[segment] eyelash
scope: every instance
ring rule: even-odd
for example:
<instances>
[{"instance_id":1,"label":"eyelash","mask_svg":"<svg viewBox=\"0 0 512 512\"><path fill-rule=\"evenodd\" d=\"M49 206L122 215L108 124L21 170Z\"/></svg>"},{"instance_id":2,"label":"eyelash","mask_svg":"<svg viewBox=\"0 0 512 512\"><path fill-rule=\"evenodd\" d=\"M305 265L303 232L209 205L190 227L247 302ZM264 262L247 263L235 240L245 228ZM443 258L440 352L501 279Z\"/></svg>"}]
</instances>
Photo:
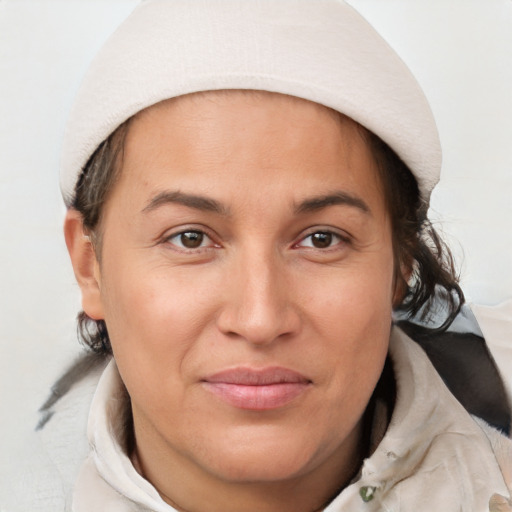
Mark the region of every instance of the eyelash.
<instances>
[{"instance_id":1,"label":"eyelash","mask_svg":"<svg viewBox=\"0 0 512 512\"><path fill-rule=\"evenodd\" d=\"M210 235L208 235L203 229L197 229L191 228L182 230L180 232L171 234L163 239L163 243L168 243L175 247L178 250L184 252L197 252L220 247L220 245L215 243ZM186 247L183 243L182 237L185 235L192 235L200 237L200 244L196 247ZM209 241L209 245L203 245L204 241ZM174 241L172 240L177 240L178 242Z\"/></svg>"},{"instance_id":2,"label":"eyelash","mask_svg":"<svg viewBox=\"0 0 512 512\"><path fill-rule=\"evenodd\" d=\"M350 243L350 238L346 234L345 236L332 230L328 229L316 229L305 236L301 238L301 240L294 245L294 247L305 248L308 250L325 251L333 250L339 245L345 245ZM327 238L329 245L326 247L318 247L314 246L313 238L316 234ZM308 239L312 242L308 245L302 245Z\"/></svg>"},{"instance_id":3,"label":"eyelash","mask_svg":"<svg viewBox=\"0 0 512 512\"><path fill-rule=\"evenodd\" d=\"M162 242L171 244L176 250L188 253L196 253L202 251L221 247L220 244L215 243L212 237L202 229L189 228L172 234L164 238ZM339 245L350 244L350 237L342 235L329 229L316 229L301 238L298 242L293 244L292 248L304 248L307 250L314 250L324 252L335 249ZM199 238L199 245L195 247L186 247L182 240L185 235L193 235ZM317 240L322 242L322 237L324 237L323 241L328 243L325 247L319 247L314 245L313 237L318 236ZM310 243L305 246L304 242L310 239ZM189 241L194 242L193 237ZM207 241L207 245L203 244Z\"/></svg>"}]
</instances>

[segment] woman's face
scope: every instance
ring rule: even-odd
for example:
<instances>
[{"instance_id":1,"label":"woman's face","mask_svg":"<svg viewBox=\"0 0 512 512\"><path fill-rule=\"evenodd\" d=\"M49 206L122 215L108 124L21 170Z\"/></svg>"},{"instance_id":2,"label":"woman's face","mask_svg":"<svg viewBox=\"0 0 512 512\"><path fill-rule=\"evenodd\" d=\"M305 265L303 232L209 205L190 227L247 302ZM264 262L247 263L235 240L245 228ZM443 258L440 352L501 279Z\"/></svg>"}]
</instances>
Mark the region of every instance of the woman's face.
<instances>
[{"instance_id":1,"label":"woman's face","mask_svg":"<svg viewBox=\"0 0 512 512\"><path fill-rule=\"evenodd\" d=\"M162 103L136 116L127 135L121 176L106 204L102 224L101 262L97 268L98 297L84 304L94 318L105 318L119 371L131 397L138 454L148 474L157 463L168 469L231 482L278 481L344 468L351 471L358 456L362 415L382 370L387 351L395 286L390 222L373 158L355 123L311 102L270 93L227 92L192 95ZM152 481L163 477L155 469Z\"/></svg>"}]
</instances>

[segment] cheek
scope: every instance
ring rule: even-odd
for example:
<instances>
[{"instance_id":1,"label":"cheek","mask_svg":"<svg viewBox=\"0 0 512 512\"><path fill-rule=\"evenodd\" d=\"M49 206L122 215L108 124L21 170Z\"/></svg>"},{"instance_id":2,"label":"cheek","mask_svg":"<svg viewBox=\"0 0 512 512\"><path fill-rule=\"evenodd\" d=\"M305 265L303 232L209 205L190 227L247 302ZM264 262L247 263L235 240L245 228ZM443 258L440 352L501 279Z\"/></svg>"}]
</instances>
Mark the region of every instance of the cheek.
<instances>
[{"instance_id":1,"label":"cheek","mask_svg":"<svg viewBox=\"0 0 512 512\"><path fill-rule=\"evenodd\" d=\"M212 278L206 284L200 275L195 281L186 273L160 265L154 266L146 262L142 268L132 262L116 260L116 265L104 269L105 278L102 283L102 299L104 304L105 318L115 358L120 372L131 396L149 397L156 390L175 389L173 396L179 397L179 388L186 384L183 373L197 348L197 341L214 317L215 305L214 300L207 290L219 288Z\"/></svg>"},{"instance_id":2,"label":"cheek","mask_svg":"<svg viewBox=\"0 0 512 512\"><path fill-rule=\"evenodd\" d=\"M334 281L325 286L322 294L317 283L307 302L314 305L315 330L327 345L318 349L318 357L329 371L330 389L334 400L343 400L348 408L358 408L369 398L380 375L387 352L392 321L393 280L393 258L391 254L379 259L363 269L357 269L343 274L338 281Z\"/></svg>"},{"instance_id":3,"label":"cheek","mask_svg":"<svg viewBox=\"0 0 512 512\"><path fill-rule=\"evenodd\" d=\"M342 339L352 334L354 338L358 338L361 346L367 343L371 343L372 336L364 336L363 333L388 331L391 321L394 293L394 262L391 250L384 250L366 258L359 263L326 274L320 278L310 280L309 284L310 292L303 302L316 311L316 323L318 328L333 332L344 333Z\"/></svg>"}]
</instances>

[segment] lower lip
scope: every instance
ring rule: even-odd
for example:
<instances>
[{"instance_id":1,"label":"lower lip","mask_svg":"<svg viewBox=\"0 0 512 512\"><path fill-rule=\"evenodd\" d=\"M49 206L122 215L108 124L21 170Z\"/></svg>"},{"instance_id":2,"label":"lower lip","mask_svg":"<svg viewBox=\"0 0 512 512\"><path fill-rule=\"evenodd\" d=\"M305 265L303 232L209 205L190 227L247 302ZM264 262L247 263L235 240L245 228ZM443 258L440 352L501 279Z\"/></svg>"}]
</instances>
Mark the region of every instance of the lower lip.
<instances>
[{"instance_id":1,"label":"lower lip","mask_svg":"<svg viewBox=\"0 0 512 512\"><path fill-rule=\"evenodd\" d=\"M225 383L222 382L218 383L204 382L205 387L212 393L217 396L222 400L235 407L243 409L259 411L276 409L285 406L306 391L309 386L309 383L280 383L265 385L245 385Z\"/></svg>"}]
</instances>

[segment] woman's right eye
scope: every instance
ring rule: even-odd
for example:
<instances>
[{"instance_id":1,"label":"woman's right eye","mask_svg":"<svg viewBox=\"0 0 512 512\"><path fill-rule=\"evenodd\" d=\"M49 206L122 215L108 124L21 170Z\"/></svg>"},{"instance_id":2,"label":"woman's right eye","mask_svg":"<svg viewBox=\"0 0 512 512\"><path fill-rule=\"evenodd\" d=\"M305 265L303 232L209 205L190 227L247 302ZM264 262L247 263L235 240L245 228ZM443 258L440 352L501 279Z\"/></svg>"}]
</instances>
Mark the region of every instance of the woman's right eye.
<instances>
[{"instance_id":1,"label":"woman's right eye","mask_svg":"<svg viewBox=\"0 0 512 512\"><path fill-rule=\"evenodd\" d=\"M202 231L198 230L185 230L166 238L166 242L171 244L182 250L194 250L212 247L216 247L216 245L210 237Z\"/></svg>"}]
</instances>

